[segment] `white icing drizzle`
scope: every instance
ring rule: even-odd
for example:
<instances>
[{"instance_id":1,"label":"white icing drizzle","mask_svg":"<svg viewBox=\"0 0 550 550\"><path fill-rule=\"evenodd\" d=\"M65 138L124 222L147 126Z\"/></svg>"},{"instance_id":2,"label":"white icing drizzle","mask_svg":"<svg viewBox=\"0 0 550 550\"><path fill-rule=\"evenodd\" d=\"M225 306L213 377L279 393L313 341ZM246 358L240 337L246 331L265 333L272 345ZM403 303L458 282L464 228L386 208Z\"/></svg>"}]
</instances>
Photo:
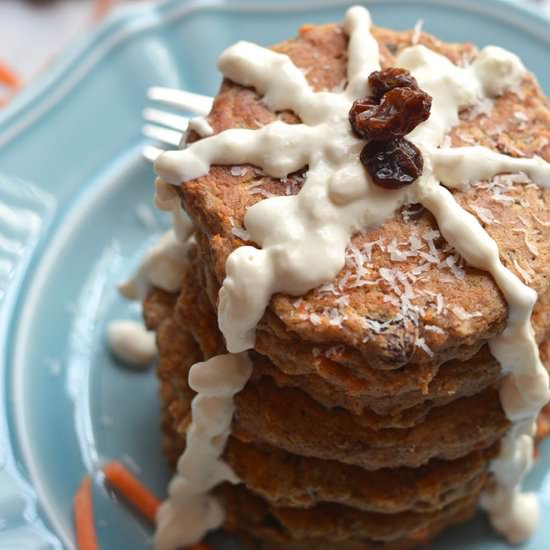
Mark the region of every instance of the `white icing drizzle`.
<instances>
[{"instance_id":1,"label":"white icing drizzle","mask_svg":"<svg viewBox=\"0 0 550 550\"><path fill-rule=\"evenodd\" d=\"M207 119L203 116L197 116L189 119L187 127L182 134L179 145L180 148L184 148L186 144L188 137L189 132L193 131L197 133L200 137L207 137L213 135L214 131Z\"/></svg>"},{"instance_id":2,"label":"white icing drizzle","mask_svg":"<svg viewBox=\"0 0 550 550\"><path fill-rule=\"evenodd\" d=\"M158 242L147 251L136 273L127 281L119 285L118 289L121 295L130 300L136 300L144 298L152 285L170 292L175 292L180 289L182 271L187 262L187 250L182 249L181 244L176 237L174 230L169 230L160 238Z\"/></svg>"},{"instance_id":3,"label":"white icing drizzle","mask_svg":"<svg viewBox=\"0 0 550 550\"><path fill-rule=\"evenodd\" d=\"M533 307L537 298L536 292L526 286L509 270L505 268L500 260L497 245L481 227L476 218L462 209L446 189L438 185L422 198L422 202L434 215L443 236L464 258L470 265L490 272L504 295L509 307L507 327L501 334L491 339L489 344L492 354L499 362L504 373L508 374L500 389L500 400L506 415L514 424L502 441L500 455L492 462L491 469L497 483L484 492L481 504L488 512L495 529L504 534L510 543L519 543L529 536L537 525L538 509L535 495L520 493L521 481L532 465L534 424L539 411L549 399L549 385L548 374L541 361L530 320Z\"/></svg>"},{"instance_id":4,"label":"white icing drizzle","mask_svg":"<svg viewBox=\"0 0 550 550\"><path fill-rule=\"evenodd\" d=\"M194 245L194 238L192 234L192 224L181 208L179 198L173 186L168 185L157 179L156 186L155 204L159 209L172 212L173 228L164 234L144 255L137 270L131 278L118 286L119 294L130 300L140 300L144 298L151 287L156 287L169 292L175 292L181 289L182 274L188 262L189 251Z\"/></svg>"},{"instance_id":5,"label":"white icing drizzle","mask_svg":"<svg viewBox=\"0 0 550 550\"><path fill-rule=\"evenodd\" d=\"M162 236L156 244L149 249L141 260L139 267L131 278L118 286L119 294L130 300L142 300L153 285L172 293L180 289L183 268L187 265L189 252L194 243L194 238L191 234L192 225L180 206L180 201L175 188L158 180L156 184L155 202L158 208L172 212L173 228ZM142 368L148 365L157 357L157 351L154 333L146 330L142 323L128 320L117 320L110 323L107 329L107 341L113 355L130 366Z\"/></svg>"},{"instance_id":6,"label":"white icing drizzle","mask_svg":"<svg viewBox=\"0 0 550 550\"><path fill-rule=\"evenodd\" d=\"M473 182L492 178L495 174L505 172L523 172L534 182L545 187L550 187L550 164L539 157L527 158L516 158L497 153L484 147L473 146L468 147L437 149L432 151L431 155L434 175L439 181L448 187L464 187Z\"/></svg>"},{"instance_id":7,"label":"white icing drizzle","mask_svg":"<svg viewBox=\"0 0 550 550\"><path fill-rule=\"evenodd\" d=\"M207 531L219 527L224 520L224 513L218 501L207 493L214 487L225 481L236 483L240 481L228 465L221 457L231 430L231 423L235 408L232 397L243 389L252 372L252 365L246 353L217 356L205 362L195 364L190 368L188 384L197 393L192 402L192 421L186 433L186 449L178 461L177 473L171 481L169 489L169 499L162 503L157 516L157 528L155 536L155 548L162 550L175 549L199 542Z\"/></svg>"},{"instance_id":8,"label":"white icing drizzle","mask_svg":"<svg viewBox=\"0 0 550 550\"><path fill-rule=\"evenodd\" d=\"M494 46L485 47L471 65L463 68L419 44L402 51L395 64L408 69L433 99L431 117L407 136L423 151L425 172L413 185L398 191L383 190L371 183L357 157L364 143L352 134L347 117L352 101L367 94L367 76L378 67L378 46L370 31L370 17L366 9L357 6L347 11L345 27L350 36L348 51L348 84L342 93L312 91L303 74L286 56L243 41L223 52L218 66L226 77L257 90L272 110L289 109L297 113L303 123L291 126L278 121L256 130L231 129L192 144L183 150L163 153L154 165L161 179L174 185L207 174L211 164L255 164L269 175L280 178L309 165L305 183L297 195L270 198L257 203L247 211L244 224L251 240L261 247L243 246L233 251L226 262L226 277L220 290L218 318L229 352L241 352L254 346L256 324L261 318L273 293L280 292L299 295L333 279L344 265L346 247L354 231L382 223L403 204L420 202L434 214L444 237L471 265L490 272L510 306L506 330L490 342L491 350L508 376L500 389L503 409L514 424L504 439L500 455L491 466L497 484L486 491L482 501L495 527L512 541L522 540L533 530L536 504L531 496L519 493L520 483L531 462L533 423L540 408L549 399L548 376L540 361L529 317L537 296L500 262L498 247L474 217L459 206L450 192L439 184L458 186L505 172L523 171L539 184L547 185L550 168L542 159L512 159L483 148L437 149L444 143L445 135L458 123L460 110L519 86L525 70L517 56ZM210 469L210 461L197 465L199 475ZM163 538L164 524L159 522L158 538ZM171 501L178 500L178 490L172 489ZM174 548L188 539L171 540ZM189 525L184 512L178 521Z\"/></svg>"},{"instance_id":9,"label":"white icing drizzle","mask_svg":"<svg viewBox=\"0 0 550 550\"><path fill-rule=\"evenodd\" d=\"M369 11L358 6L348 9L344 24L344 29L348 35L349 39L348 48L348 65L347 69L348 83L346 90L354 99L365 95L366 88L365 87L370 73L379 69L379 50L378 43L370 31L372 22Z\"/></svg>"},{"instance_id":10,"label":"white icing drizzle","mask_svg":"<svg viewBox=\"0 0 550 550\"><path fill-rule=\"evenodd\" d=\"M188 131L194 131L202 137L206 137L211 135L215 132L208 122L205 117L199 116L193 118L189 120Z\"/></svg>"},{"instance_id":11,"label":"white icing drizzle","mask_svg":"<svg viewBox=\"0 0 550 550\"><path fill-rule=\"evenodd\" d=\"M170 213L172 217L174 233L177 239L180 243L184 244L188 243L191 238L192 228L192 224L185 212L181 207L181 201L174 187L157 178L155 182L155 204L159 209Z\"/></svg>"},{"instance_id":12,"label":"white icing drizzle","mask_svg":"<svg viewBox=\"0 0 550 550\"><path fill-rule=\"evenodd\" d=\"M155 340L155 333L147 331L141 322L130 320L119 320L109 323L107 331L107 338L110 349L115 357L129 366L137 368L143 368L148 367L157 356L157 350Z\"/></svg>"}]
</instances>

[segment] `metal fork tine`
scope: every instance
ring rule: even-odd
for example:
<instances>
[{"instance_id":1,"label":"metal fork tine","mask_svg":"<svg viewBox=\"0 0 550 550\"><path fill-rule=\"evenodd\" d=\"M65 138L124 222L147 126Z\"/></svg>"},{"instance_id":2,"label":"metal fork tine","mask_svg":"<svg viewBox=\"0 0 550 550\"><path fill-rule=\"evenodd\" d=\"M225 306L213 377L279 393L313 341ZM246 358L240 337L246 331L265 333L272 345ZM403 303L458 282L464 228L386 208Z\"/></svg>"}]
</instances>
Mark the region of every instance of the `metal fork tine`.
<instances>
[{"instance_id":1,"label":"metal fork tine","mask_svg":"<svg viewBox=\"0 0 550 550\"><path fill-rule=\"evenodd\" d=\"M146 108L143 112L144 119L153 124L144 124L143 129L144 135L157 141L175 147L179 146L183 133L188 128L189 118L153 108ZM184 91L161 87L150 87L147 92L148 98L159 103L183 109L197 115L205 116L210 112L213 101L211 97ZM162 153L163 149L147 144L142 151L144 157L152 163Z\"/></svg>"},{"instance_id":2,"label":"metal fork tine","mask_svg":"<svg viewBox=\"0 0 550 550\"><path fill-rule=\"evenodd\" d=\"M189 119L185 117L160 110L152 108L146 108L143 112L143 118L148 121L159 124L178 131L183 132L187 129Z\"/></svg>"},{"instance_id":3,"label":"metal fork tine","mask_svg":"<svg viewBox=\"0 0 550 550\"><path fill-rule=\"evenodd\" d=\"M146 136L161 142L174 146L178 147L182 137L182 133L178 131L149 124L145 124L143 127L143 132Z\"/></svg>"},{"instance_id":4,"label":"metal fork tine","mask_svg":"<svg viewBox=\"0 0 550 550\"><path fill-rule=\"evenodd\" d=\"M211 97L185 91L161 87L150 87L147 93L149 99L173 106L185 109L203 116L207 115L211 109L213 101Z\"/></svg>"}]
</instances>

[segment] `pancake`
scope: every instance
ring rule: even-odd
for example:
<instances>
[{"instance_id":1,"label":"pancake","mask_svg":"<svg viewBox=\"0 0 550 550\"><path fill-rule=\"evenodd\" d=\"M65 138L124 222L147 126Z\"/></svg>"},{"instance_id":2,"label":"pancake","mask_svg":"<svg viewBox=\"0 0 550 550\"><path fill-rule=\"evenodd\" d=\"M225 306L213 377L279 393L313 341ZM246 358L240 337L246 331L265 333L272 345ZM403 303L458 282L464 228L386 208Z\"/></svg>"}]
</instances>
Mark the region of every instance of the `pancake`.
<instances>
[{"instance_id":1,"label":"pancake","mask_svg":"<svg viewBox=\"0 0 550 550\"><path fill-rule=\"evenodd\" d=\"M334 281L297 298L280 294L274 296L257 332L257 348L269 348L269 342L263 345L264 333L285 341L284 348L293 354L293 345L314 347L318 343L344 346L347 361L354 364L358 373L366 367L385 370L412 364L436 364L471 356L485 343L504 328L508 309L490 274L460 264L460 260L442 237L429 233L437 230L432 216L425 211L413 219L401 211L379 227L354 236L347 252L348 262ZM541 295L547 294L550 277L550 226L542 224L549 206L550 192L540 187L514 184L509 178L498 185L474 185L465 191L452 191L459 203L472 212L490 211L492 223L481 222L499 247L504 264L521 277L517 265L530 277L529 285ZM244 175L233 176L230 167L214 166L206 176L185 182L180 189L184 206L196 225L208 252L204 260L219 283L223 280L227 255L244 242L232 232L242 227L245 210L266 196L257 191L263 189L271 196L298 192L299 184L283 184L247 165ZM472 109L465 111L450 137L452 145L476 143L515 155L550 157L548 141L550 122L549 105L532 76L526 75L518 92L508 92L497 98L489 111L476 114ZM333 88L341 83L345 71L347 39L340 26L326 25L307 29L298 37L273 48L289 55L293 62L305 71L307 80L316 90ZM254 92L229 81L224 81L208 120L215 132L234 127L254 128L276 119L276 114L269 112ZM381 47L383 65L391 65L396 54L411 43L411 34L375 28L374 33ZM422 34L419 42L459 63L476 55L472 45L445 44ZM413 234L423 241L422 253L393 262L391 242L402 249ZM414 278L414 296L408 298L413 304L404 316L401 305L404 290L398 274L408 274L409 286ZM430 355L417 345L420 337L432 353ZM388 277L380 277L380 268L393 271ZM503 185L508 200L502 200ZM512 113L522 113L521 121Z\"/></svg>"},{"instance_id":2,"label":"pancake","mask_svg":"<svg viewBox=\"0 0 550 550\"><path fill-rule=\"evenodd\" d=\"M227 523L231 531L232 516L236 516L236 523L240 525L244 524L247 531L254 533L254 526L246 525L251 519L262 532L262 537L278 539L284 549L289 542L309 543L313 540L322 540L329 544L334 544L364 541L368 544L376 543L384 545L400 544L403 540L412 539L418 544L418 538L431 538L435 526L453 523L457 515L462 520L472 515L476 502L476 494L456 502L436 512L426 514L409 512L392 515L375 514L360 512L352 508L327 504L319 506L313 509L279 508L267 505L258 497L253 496L244 486L234 486L222 485L217 491L225 505L225 510L230 510Z\"/></svg>"}]
</instances>

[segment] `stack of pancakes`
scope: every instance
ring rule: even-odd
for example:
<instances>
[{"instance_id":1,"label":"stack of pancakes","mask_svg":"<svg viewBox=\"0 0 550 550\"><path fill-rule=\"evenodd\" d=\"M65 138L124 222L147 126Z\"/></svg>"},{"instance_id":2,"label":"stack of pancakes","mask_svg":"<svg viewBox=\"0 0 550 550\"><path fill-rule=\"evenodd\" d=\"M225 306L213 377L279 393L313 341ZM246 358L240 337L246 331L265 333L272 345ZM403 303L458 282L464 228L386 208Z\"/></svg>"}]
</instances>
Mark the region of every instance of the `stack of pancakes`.
<instances>
[{"instance_id":1,"label":"stack of pancakes","mask_svg":"<svg viewBox=\"0 0 550 550\"><path fill-rule=\"evenodd\" d=\"M257 328L255 349L249 352L254 371L245 389L235 397L236 410L224 458L243 482L215 489L225 506L227 529L264 548L319 549L409 548L427 542L448 525L466 520L474 511L482 488L491 481L488 469L510 424L501 409L498 390L504 376L486 344L506 326L507 306L490 275L468 267L440 235L430 213L410 204L380 226L356 234L348 246L345 266L334 280L300 297L275 295ZM282 180L272 179L253 166L213 166L208 175L182 184L179 190L183 205L195 226L196 247L192 250L179 295L152 288L143 306L147 327L157 332L166 455L174 466L184 447L193 392L186 383L190 365L226 351L216 320L217 295L224 276L225 260L234 248L249 243L242 221L247 208L266 197L298 193L307 168ZM522 175L503 175L453 193L462 206L477 217L499 246L503 263L540 294L532 322L544 359L550 333L550 249L549 192L525 182ZM520 88L462 113L460 123L447 138L451 146L478 144L515 156L540 155L550 161L550 106L531 76L526 76ZM345 81L347 37L339 25L303 26L299 37L273 48L289 55L315 89L340 89ZM293 112L269 112L255 91L225 80L208 119L215 132L235 127L256 128L277 119L298 122ZM477 55L474 46L442 43L427 35L374 28L383 66L391 66L397 52L417 41L449 57L455 64L467 64ZM549 425L541 420L541 433Z\"/></svg>"}]
</instances>

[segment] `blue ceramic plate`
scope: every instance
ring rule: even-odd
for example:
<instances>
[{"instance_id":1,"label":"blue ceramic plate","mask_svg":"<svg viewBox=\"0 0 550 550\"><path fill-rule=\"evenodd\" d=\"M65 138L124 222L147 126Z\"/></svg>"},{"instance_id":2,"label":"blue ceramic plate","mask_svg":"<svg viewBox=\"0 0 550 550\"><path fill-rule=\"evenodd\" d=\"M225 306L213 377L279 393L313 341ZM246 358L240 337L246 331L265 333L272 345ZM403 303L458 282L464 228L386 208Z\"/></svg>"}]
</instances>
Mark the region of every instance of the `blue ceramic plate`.
<instances>
[{"instance_id":1,"label":"blue ceramic plate","mask_svg":"<svg viewBox=\"0 0 550 550\"><path fill-rule=\"evenodd\" d=\"M140 113L145 105L145 90L152 85L166 85L214 95L219 82L214 61L223 48L241 38L267 45L294 34L301 23L341 20L347 2L250 1L246 2L180 0L120 13L79 43L37 83L18 97L0 116L0 550L74 548L70 501L85 471L94 475L95 513L102 550L151 548L151 529L105 491L94 471L102 460L116 458L126 463L161 497L169 476L160 452L159 414L154 374L130 372L112 361L104 345L105 326L111 318L139 316L139 311L118 299L113 286L131 271L142 251L168 223L152 209L152 169L141 158ZM388 0L368 3L377 24L410 29L420 17L426 29L446 40L500 44L520 54L527 66L536 72L545 90L550 93L549 47L550 23L541 16L504 1L451 0L429 1ZM527 481L530 488L539 491L542 504L541 527L525 548L540 550L550 548L550 440L542 449L542 457ZM437 549L464 547L490 550L505 549L481 516L466 525L451 530L434 545ZM214 546L226 549L234 544L218 535Z\"/></svg>"}]
</instances>

